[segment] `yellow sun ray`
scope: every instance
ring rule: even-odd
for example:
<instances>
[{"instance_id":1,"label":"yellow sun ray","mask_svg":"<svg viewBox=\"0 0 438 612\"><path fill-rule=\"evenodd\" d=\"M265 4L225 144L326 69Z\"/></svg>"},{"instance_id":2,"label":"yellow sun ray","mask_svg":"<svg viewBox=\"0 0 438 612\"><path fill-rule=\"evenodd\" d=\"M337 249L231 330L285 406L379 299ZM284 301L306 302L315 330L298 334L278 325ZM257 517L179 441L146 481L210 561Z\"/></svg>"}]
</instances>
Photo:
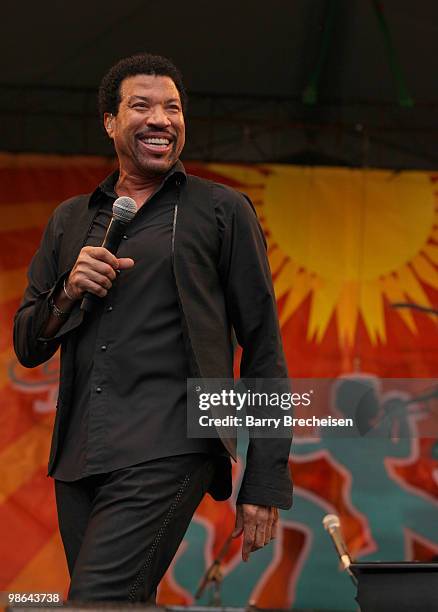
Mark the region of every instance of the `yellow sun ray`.
<instances>
[{"instance_id":1,"label":"yellow sun ray","mask_svg":"<svg viewBox=\"0 0 438 612\"><path fill-rule=\"evenodd\" d=\"M408 266L406 266L397 271L397 276L399 277L400 283L409 298L409 301L425 306L430 306L430 302L427 295L419 283L416 277L412 271Z\"/></svg>"},{"instance_id":2,"label":"yellow sun ray","mask_svg":"<svg viewBox=\"0 0 438 612\"><path fill-rule=\"evenodd\" d=\"M286 259L283 253L275 246L274 248L270 249L268 254L271 271L274 276L277 273L281 267L285 262Z\"/></svg>"},{"instance_id":3,"label":"yellow sun ray","mask_svg":"<svg viewBox=\"0 0 438 612\"><path fill-rule=\"evenodd\" d=\"M341 283L321 283L319 290L314 292L311 306L307 337L310 341L315 336L316 342L321 342L338 302L341 289Z\"/></svg>"},{"instance_id":4,"label":"yellow sun ray","mask_svg":"<svg viewBox=\"0 0 438 612\"><path fill-rule=\"evenodd\" d=\"M388 300L390 304L395 303L403 303L407 302L406 296L401 287L399 279L392 275L388 275L380 280L379 285L380 283L381 290ZM401 309L397 312L410 330L415 333L417 328L416 327L412 312L406 309Z\"/></svg>"},{"instance_id":5,"label":"yellow sun ray","mask_svg":"<svg viewBox=\"0 0 438 612\"><path fill-rule=\"evenodd\" d=\"M288 293L282 310L279 317L280 325L284 324L290 316L294 313L315 287L317 280L302 271L296 271L290 276L290 272L293 266L287 264L281 271L280 276L285 276L289 271L289 275L288 277L292 287Z\"/></svg>"},{"instance_id":6,"label":"yellow sun ray","mask_svg":"<svg viewBox=\"0 0 438 612\"><path fill-rule=\"evenodd\" d=\"M434 264L438 265L438 245L431 244L427 244L422 250L430 259Z\"/></svg>"},{"instance_id":7,"label":"yellow sun ray","mask_svg":"<svg viewBox=\"0 0 438 612\"><path fill-rule=\"evenodd\" d=\"M414 269L420 278L427 284L431 286L436 286L438 279L438 273L436 268L430 263L428 259L424 257L420 252L419 254L412 259L412 265Z\"/></svg>"},{"instance_id":8,"label":"yellow sun ray","mask_svg":"<svg viewBox=\"0 0 438 612\"><path fill-rule=\"evenodd\" d=\"M375 344L379 341L384 342L386 337L383 302L379 286L375 283L367 282L360 285L360 310L371 342Z\"/></svg>"},{"instance_id":9,"label":"yellow sun ray","mask_svg":"<svg viewBox=\"0 0 438 612\"><path fill-rule=\"evenodd\" d=\"M359 297L359 292L358 283L354 281L350 281L343 284L340 294L336 310L337 319L338 333L341 345L352 345L354 341L354 337L356 329L358 315Z\"/></svg>"},{"instance_id":10,"label":"yellow sun ray","mask_svg":"<svg viewBox=\"0 0 438 612\"><path fill-rule=\"evenodd\" d=\"M280 272L274 281L274 288L277 301L290 291L291 287L290 283L290 279L296 275L298 271L298 267L292 261L288 260L282 268Z\"/></svg>"}]
</instances>

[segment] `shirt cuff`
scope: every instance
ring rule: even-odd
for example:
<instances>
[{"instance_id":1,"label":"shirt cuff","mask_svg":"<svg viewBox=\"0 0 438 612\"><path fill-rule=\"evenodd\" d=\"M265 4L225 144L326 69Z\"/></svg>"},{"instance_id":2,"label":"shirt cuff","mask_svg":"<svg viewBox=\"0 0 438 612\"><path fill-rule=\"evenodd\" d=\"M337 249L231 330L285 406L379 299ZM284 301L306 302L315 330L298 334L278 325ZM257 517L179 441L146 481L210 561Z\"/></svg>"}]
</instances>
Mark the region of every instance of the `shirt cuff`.
<instances>
[{"instance_id":1,"label":"shirt cuff","mask_svg":"<svg viewBox=\"0 0 438 612\"><path fill-rule=\"evenodd\" d=\"M283 473L280 473L273 477L272 472L258 471L245 471L243 479L237 499L236 504L250 504L264 506L271 506L286 510L292 506L292 483L288 466Z\"/></svg>"},{"instance_id":2,"label":"shirt cuff","mask_svg":"<svg viewBox=\"0 0 438 612\"><path fill-rule=\"evenodd\" d=\"M73 307L65 321L56 334L50 337L43 337L39 335L36 341L47 345L52 342L59 341L63 336L77 327L82 323L84 316L84 312L80 308L81 301L79 300L74 303ZM46 292L44 303L40 312L39 320L42 321L39 328L41 332L46 325L51 314L50 303L52 297L63 287L64 281L72 270L68 270L59 277L52 289Z\"/></svg>"}]
</instances>

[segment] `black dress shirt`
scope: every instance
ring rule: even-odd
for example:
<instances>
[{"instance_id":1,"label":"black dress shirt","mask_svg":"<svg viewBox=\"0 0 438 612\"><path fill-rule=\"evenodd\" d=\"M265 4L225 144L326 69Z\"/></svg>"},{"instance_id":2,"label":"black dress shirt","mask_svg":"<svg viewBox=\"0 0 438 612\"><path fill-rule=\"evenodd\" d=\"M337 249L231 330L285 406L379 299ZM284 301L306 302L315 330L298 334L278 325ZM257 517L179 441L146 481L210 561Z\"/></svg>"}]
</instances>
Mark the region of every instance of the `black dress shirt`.
<instances>
[{"instance_id":1,"label":"black dress shirt","mask_svg":"<svg viewBox=\"0 0 438 612\"><path fill-rule=\"evenodd\" d=\"M175 180L183 173L174 168L149 200L141 207L127 229L117 252L117 257L132 257L135 263L133 268L121 271L107 295L92 313L87 313L78 331L74 363L75 376L72 408L62 448L53 475L57 480L71 481L87 476L111 471L161 457L198 452L227 454L218 440L186 438L186 380L190 375L182 336L181 321L172 269L171 254L172 227L178 188ZM112 216L112 205L117 196L114 189L118 176L117 171L100 184L91 201L98 208L85 245L100 246Z\"/></svg>"}]
</instances>

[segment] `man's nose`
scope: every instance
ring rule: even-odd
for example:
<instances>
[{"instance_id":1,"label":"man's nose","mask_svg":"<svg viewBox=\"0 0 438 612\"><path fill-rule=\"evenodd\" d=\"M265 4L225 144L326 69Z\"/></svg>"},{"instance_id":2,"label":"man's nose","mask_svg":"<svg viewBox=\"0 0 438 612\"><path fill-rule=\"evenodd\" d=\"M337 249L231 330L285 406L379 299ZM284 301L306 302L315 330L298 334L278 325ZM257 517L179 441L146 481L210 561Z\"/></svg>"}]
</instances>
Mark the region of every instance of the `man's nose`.
<instances>
[{"instance_id":1,"label":"man's nose","mask_svg":"<svg viewBox=\"0 0 438 612\"><path fill-rule=\"evenodd\" d=\"M170 120L164 109L161 105L154 105L148 114L147 119L147 125L154 125L162 127L166 127L171 124Z\"/></svg>"}]
</instances>

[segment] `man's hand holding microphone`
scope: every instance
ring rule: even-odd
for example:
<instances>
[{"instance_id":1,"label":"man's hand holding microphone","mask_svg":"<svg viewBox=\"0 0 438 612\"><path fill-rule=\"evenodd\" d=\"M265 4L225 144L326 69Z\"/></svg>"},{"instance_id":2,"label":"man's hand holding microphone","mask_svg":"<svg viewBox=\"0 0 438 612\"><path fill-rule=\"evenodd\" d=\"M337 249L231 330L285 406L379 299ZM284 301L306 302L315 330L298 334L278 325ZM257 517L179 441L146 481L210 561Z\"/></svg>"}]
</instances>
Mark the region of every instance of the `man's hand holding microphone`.
<instances>
[{"instance_id":1,"label":"man's hand holding microphone","mask_svg":"<svg viewBox=\"0 0 438 612\"><path fill-rule=\"evenodd\" d=\"M53 297L51 305L51 315L42 333L43 337L50 338L59 330L70 313L75 302L82 299L81 308L86 311L91 311L97 298L104 298L112 286L117 274L122 270L131 268L134 264L133 258L117 258L116 254L126 228L135 216L137 209L135 201L131 198L125 196L117 198L113 205L113 214L101 247L83 246L71 271L65 280L62 288Z\"/></svg>"},{"instance_id":2,"label":"man's hand holding microphone","mask_svg":"<svg viewBox=\"0 0 438 612\"><path fill-rule=\"evenodd\" d=\"M65 284L65 292L70 299L74 301L84 298L85 293L90 293L100 298L104 298L110 290L118 272L133 267L134 263L133 259L129 258L118 258L104 247L97 247L87 246L82 248Z\"/></svg>"}]
</instances>

